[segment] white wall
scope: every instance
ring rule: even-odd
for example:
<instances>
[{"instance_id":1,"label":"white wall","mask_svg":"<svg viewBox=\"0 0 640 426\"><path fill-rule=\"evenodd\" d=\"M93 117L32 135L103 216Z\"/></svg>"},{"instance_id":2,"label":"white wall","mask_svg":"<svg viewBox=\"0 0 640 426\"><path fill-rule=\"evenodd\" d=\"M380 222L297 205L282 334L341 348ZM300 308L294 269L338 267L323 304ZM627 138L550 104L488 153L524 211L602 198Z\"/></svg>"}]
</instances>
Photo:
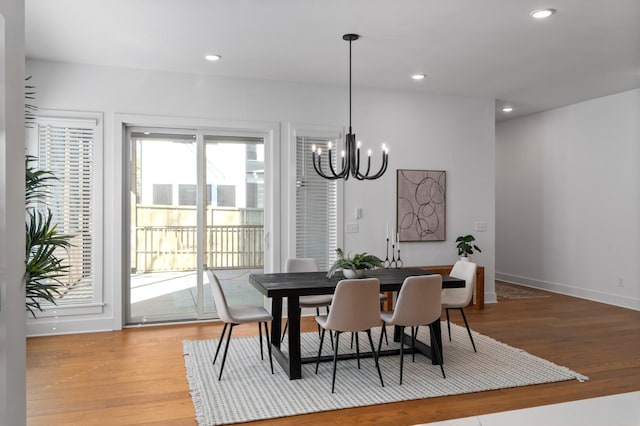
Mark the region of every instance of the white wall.
<instances>
[{"instance_id":1,"label":"white wall","mask_svg":"<svg viewBox=\"0 0 640 426\"><path fill-rule=\"evenodd\" d=\"M363 208L359 234L344 234L344 248L349 251L365 250L384 257L385 225L395 221L395 202L396 168L447 170L447 242L403 244L402 256L406 265L451 264L457 259L454 241L457 235L473 232L476 220L489 223L489 232L475 235L483 252L473 259L485 266L487 300L493 300L494 262L494 100L353 88L353 125L359 139L376 151L382 141L387 141L391 149L389 169L383 178L370 182L356 182L349 180L345 186L345 222L354 222L352 212L357 207ZM341 130L348 122L348 93L346 87L320 86L269 81L216 78L206 76L75 65L42 61L27 61L27 67L37 87L38 107L50 109L85 110L103 112L105 119L105 206L118 206L122 197L119 182L121 139L113 124L116 114L145 114L215 120L252 121L279 123L281 137L276 141L284 158L290 151L287 128L316 126ZM107 317L119 315L109 308L117 299L122 273L115 260L122 250L117 245L105 251L105 292L108 312L90 327L108 329ZM288 161L282 160L281 185L280 225L283 231L279 259L285 259L291 251L286 244L290 223ZM115 217L119 211L105 211L105 235L122 235ZM75 318L73 323L58 325L58 332L70 332L79 327ZM48 325L43 321L36 332L46 334ZM82 321L87 328L92 322Z\"/></svg>"},{"instance_id":2,"label":"white wall","mask_svg":"<svg viewBox=\"0 0 640 426\"><path fill-rule=\"evenodd\" d=\"M25 318L24 255L25 240L24 229L24 114L24 0L1 0L0 5L0 223L0 425L26 425L26 369Z\"/></svg>"},{"instance_id":3,"label":"white wall","mask_svg":"<svg viewBox=\"0 0 640 426\"><path fill-rule=\"evenodd\" d=\"M500 279L640 310L640 169L640 89L630 91L500 123L496 126L496 277Z\"/></svg>"}]
</instances>

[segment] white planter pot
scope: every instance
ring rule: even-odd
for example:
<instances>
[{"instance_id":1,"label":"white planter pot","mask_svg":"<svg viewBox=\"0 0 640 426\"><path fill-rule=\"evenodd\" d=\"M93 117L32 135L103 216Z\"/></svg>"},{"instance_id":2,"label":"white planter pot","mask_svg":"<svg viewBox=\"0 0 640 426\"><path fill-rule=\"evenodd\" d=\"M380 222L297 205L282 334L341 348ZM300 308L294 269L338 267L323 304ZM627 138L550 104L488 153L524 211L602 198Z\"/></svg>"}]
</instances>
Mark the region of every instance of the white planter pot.
<instances>
[{"instance_id":1,"label":"white planter pot","mask_svg":"<svg viewBox=\"0 0 640 426\"><path fill-rule=\"evenodd\" d=\"M363 278L364 276L364 269L358 269L354 271L349 269L344 269L343 272L344 277L348 279L359 278Z\"/></svg>"},{"instance_id":2,"label":"white planter pot","mask_svg":"<svg viewBox=\"0 0 640 426\"><path fill-rule=\"evenodd\" d=\"M471 260L471 256L461 256L460 259L461 261L465 261L470 262Z\"/></svg>"}]
</instances>

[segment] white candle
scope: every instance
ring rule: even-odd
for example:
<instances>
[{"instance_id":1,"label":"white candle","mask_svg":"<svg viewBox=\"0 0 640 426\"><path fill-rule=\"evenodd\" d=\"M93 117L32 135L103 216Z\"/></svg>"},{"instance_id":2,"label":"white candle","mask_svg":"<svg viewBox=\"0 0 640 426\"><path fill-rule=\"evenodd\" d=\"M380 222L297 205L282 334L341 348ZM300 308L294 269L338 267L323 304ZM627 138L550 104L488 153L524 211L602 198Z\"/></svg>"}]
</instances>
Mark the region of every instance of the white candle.
<instances>
[{"instance_id":1,"label":"white candle","mask_svg":"<svg viewBox=\"0 0 640 426\"><path fill-rule=\"evenodd\" d=\"M399 233L397 233L396 236L397 249L399 250Z\"/></svg>"},{"instance_id":2,"label":"white candle","mask_svg":"<svg viewBox=\"0 0 640 426\"><path fill-rule=\"evenodd\" d=\"M389 225L387 222L386 227L386 237L388 241L389 239Z\"/></svg>"}]
</instances>

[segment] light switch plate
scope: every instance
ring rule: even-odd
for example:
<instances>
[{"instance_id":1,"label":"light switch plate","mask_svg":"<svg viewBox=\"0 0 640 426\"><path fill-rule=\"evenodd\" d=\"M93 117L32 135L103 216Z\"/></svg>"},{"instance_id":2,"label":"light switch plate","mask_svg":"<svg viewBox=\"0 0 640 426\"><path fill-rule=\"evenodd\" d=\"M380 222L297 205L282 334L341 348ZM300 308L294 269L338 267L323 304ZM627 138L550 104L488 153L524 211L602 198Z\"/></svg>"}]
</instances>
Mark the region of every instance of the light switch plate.
<instances>
[{"instance_id":1,"label":"light switch plate","mask_svg":"<svg viewBox=\"0 0 640 426\"><path fill-rule=\"evenodd\" d=\"M476 222L475 224L475 228L476 232L487 232L488 224L489 223L483 222Z\"/></svg>"},{"instance_id":2,"label":"light switch plate","mask_svg":"<svg viewBox=\"0 0 640 426\"><path fill-rule=\"evenodd\" d=\"M347 223L345 226L345 232L348 233L358 233L359 231L359 227L358 223Z\"/></svg>"}]
</instances>

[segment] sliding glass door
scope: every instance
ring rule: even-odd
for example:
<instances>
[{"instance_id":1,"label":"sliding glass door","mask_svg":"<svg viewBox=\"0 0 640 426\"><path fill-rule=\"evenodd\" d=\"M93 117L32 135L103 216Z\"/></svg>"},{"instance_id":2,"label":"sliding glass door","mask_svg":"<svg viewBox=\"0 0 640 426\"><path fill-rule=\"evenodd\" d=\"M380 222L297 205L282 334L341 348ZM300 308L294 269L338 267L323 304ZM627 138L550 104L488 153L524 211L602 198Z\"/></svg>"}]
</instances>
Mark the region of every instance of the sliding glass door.
<instances>
[{"instance_id":1,"label":"sliding glass door","mask_svg":"<svg viewBox=\"0 0 640 426\"><path fill-rule=\"evenodd\" d=\"M264 139L259 137L220 134L197 129L191 131L168 129L130 127L128 131L130 146L129 176L130 274L126 294L127 323L132 324L211 318L216 314L204 268L213 269L222 283L230 304L263 305L263 297L248 284L248 274L264 270Z\"/></svg>"}]
</instances>

